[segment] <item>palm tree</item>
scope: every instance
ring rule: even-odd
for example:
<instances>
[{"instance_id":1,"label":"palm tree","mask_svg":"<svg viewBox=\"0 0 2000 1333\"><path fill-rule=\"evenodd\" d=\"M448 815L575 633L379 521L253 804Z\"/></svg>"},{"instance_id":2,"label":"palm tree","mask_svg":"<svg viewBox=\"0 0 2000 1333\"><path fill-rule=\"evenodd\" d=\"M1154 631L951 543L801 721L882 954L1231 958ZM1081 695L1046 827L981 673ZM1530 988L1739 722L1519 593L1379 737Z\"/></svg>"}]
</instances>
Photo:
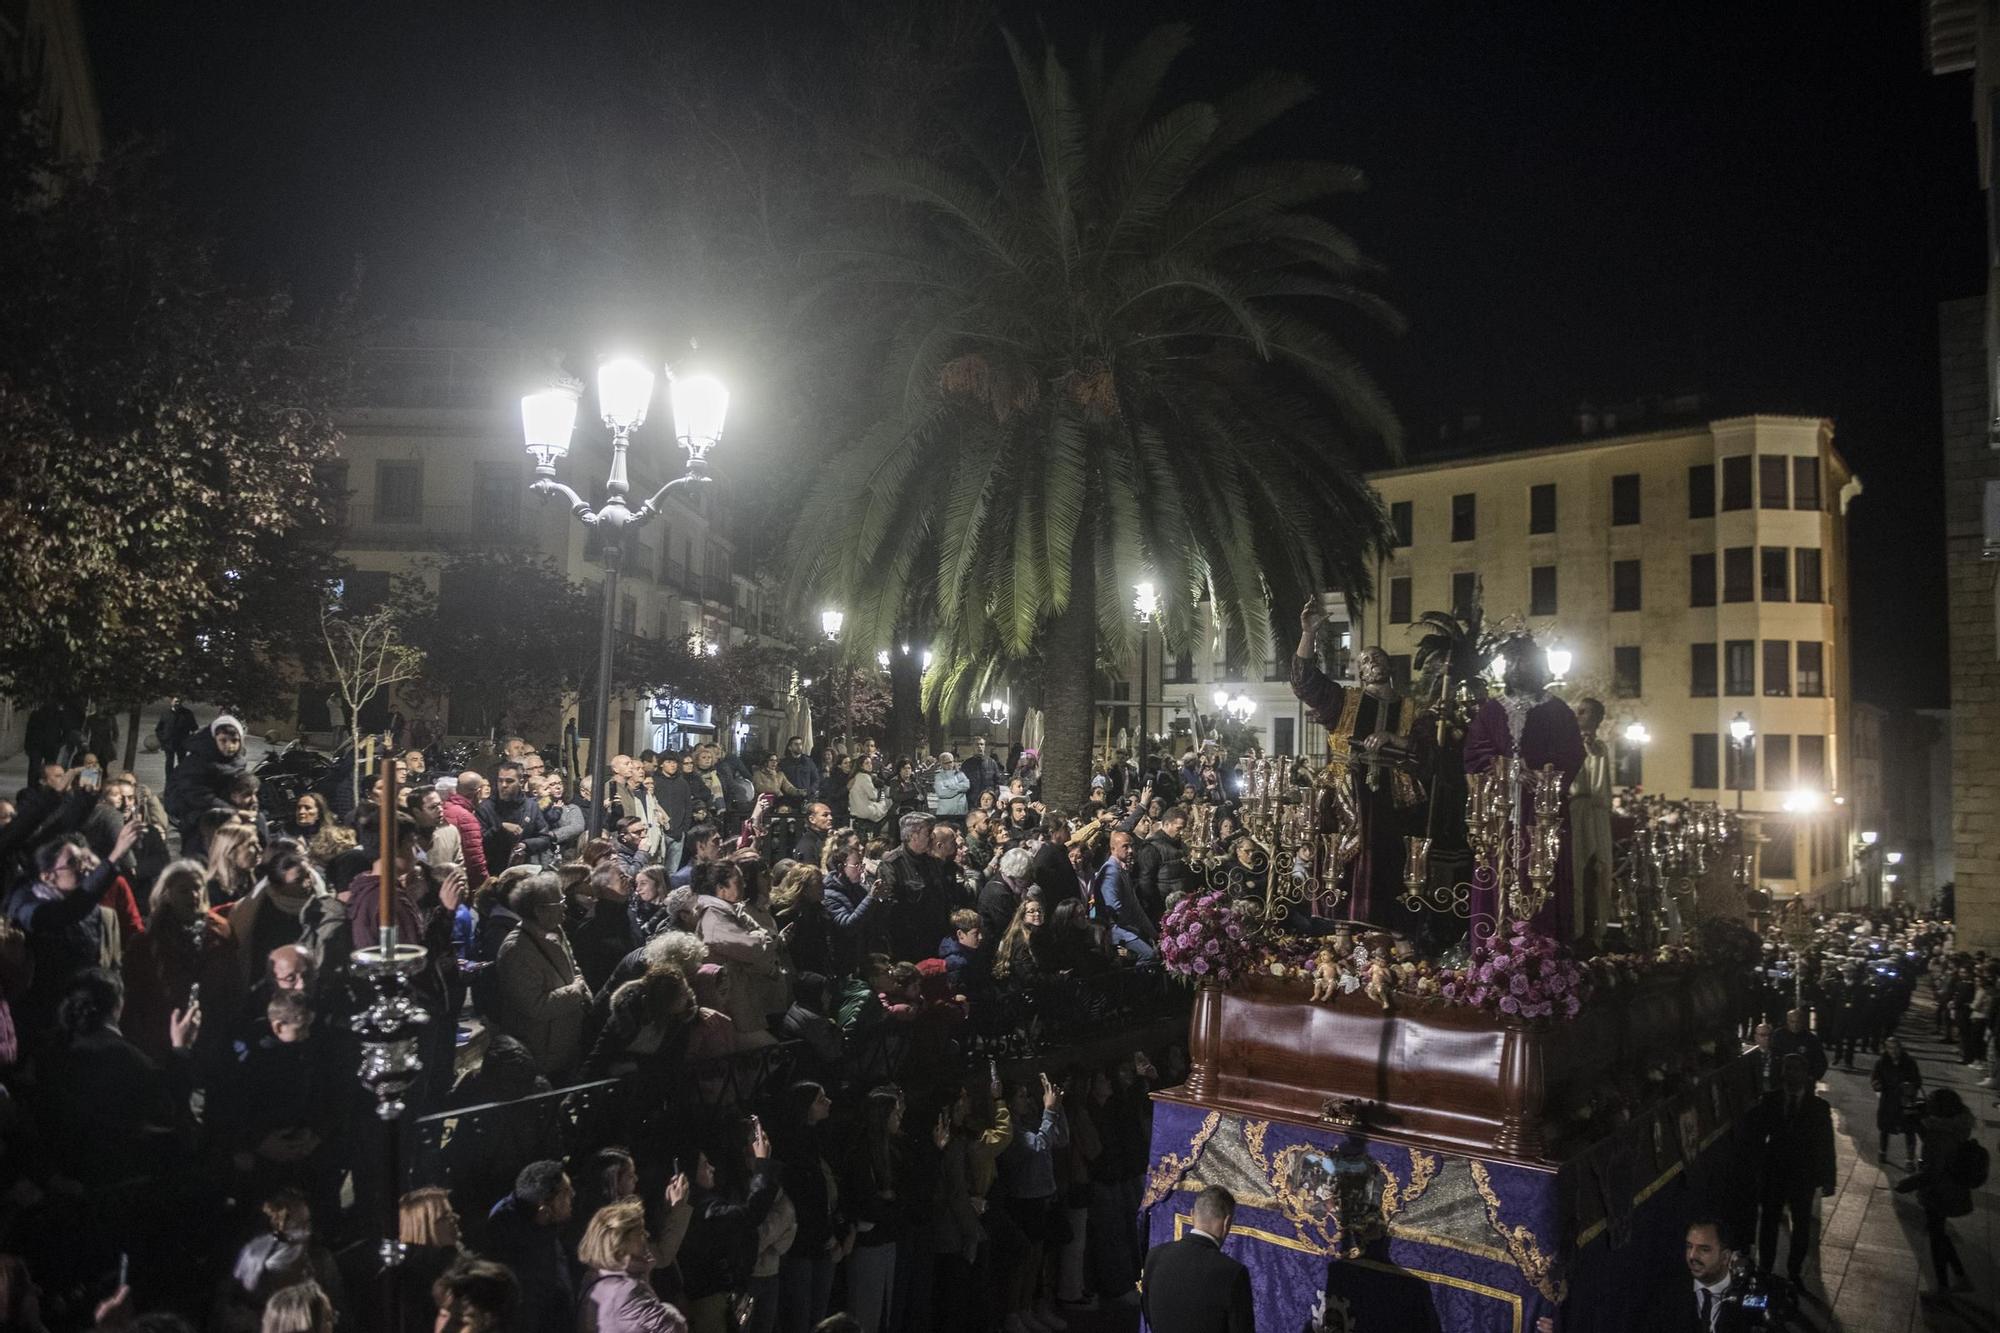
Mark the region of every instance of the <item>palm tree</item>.
<instances>
[{"instance_id":1,"label":"palm tree","mask_svg":"<svg viewBox=\"0 0 2000 1333\"><path fill-rule=\"evenodd\" d=\"M1204 597L1258 656L1268 652L1273 604L1289 609L1319 589L1366 590L1370 561L1389 536L1380 503L1358 470L1359 451L1396 453L1401 432L1385 396L1335 332L1345 324L1397 328L1397 315L1365 286L1373 271L1344 233L1306 207L1361 188L1354 169L1318 161L1268 161L1245 155L1244 142L1313 93L1303 80L1270 74L1216 100L1160 108L1161 83L1191 32L1173 24L1151 32L1110 72L1096 49L1080 82L1051 50L1037 63L1008 38L1027 123L1022 139L869 164L857 175L857 192L903 206L907 235L843 250L832 287L883 320L881 385L868 422L835 448L816 510L848 516L831 534L821 520L793 546L800 583L851 608L860 652L911 620L913 591L924 585L938 668L925 683L929 700L955 706L997 667L1042 656L1050 799L1073 804L1087 795L1096 661L1129 645L1131 585L1143 577L1157 584L1169 650L1191 648Z\"/></svg>"},{"instance_id":2,"label":"palm tree","mask_svg":"<svg viewBox=\"0 0 2000 1333\"><path fill-rule=\"evenodd\" d=\"M1437 673L1442 672L1452 688L1483 673L1486 664L1482 654L1484 631L1483 612L1476 596L1470 607L1451 611L1430 611L1418 616L1409 628L1409 633L1419 636L1414 649L1414 663L1424 680L1424 692L1428 695L1437 690Z\"/></svg>"}]
</instances>

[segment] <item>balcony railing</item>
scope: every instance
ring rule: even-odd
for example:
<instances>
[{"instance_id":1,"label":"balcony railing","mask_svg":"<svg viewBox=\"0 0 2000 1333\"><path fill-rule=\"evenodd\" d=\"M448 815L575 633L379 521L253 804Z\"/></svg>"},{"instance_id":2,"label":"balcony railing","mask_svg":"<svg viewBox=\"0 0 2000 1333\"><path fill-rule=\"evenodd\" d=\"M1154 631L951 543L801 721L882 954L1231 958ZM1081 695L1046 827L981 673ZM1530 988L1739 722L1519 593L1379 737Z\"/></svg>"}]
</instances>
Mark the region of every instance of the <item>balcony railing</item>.
<instances>
[{"instance_id":1,"label":"balcony railing","mask_svg":"<svg viewBox=\"0 0 2000 1333\"><path fill-rule=\"evenodd\" d=\"M520 546L533 544L532 524L523 522L522 512L485 511L470 505L379 506L374 504L348 503L343 522L335 522L341 533L339 546L349 549L421 549L468 546Z\"/></svg>"}]
</instances>

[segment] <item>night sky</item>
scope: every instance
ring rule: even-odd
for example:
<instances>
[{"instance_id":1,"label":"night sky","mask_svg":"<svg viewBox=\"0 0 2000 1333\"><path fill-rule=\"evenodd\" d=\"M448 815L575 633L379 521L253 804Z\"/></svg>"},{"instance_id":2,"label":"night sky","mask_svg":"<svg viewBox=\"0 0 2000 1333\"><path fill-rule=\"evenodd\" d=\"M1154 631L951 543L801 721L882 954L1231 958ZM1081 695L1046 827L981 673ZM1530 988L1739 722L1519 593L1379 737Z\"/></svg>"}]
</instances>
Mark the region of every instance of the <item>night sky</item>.
<instances>
[{"instance_id":1,"label":"night sky","mask_svg":"<svg viewBox=\"0 0 2000 1333\"><path fill-rule=\"evenodd\" d=\"M1200 34L1177 79L1186 92L1216 92L1263 68L1295 69L1319 82L1323 99L1291 116L1267 148L1344 160L1367 172L1373 188L1336 217L1387 270L1386 291L1411 321L1408 335L1369 350L1402 410L1416 454L1468 410L1520 444L1556 441L1577 404L1699 391L1713 416L1754 410L1827 415L1867 490L1852 509L1857 695L1889 704L1942 707L1947 697L1935 305L1979 290L1983 268L1968 81L1925 72L1919 5L1483 3L1092 3L1001 5L1009 25L1027 36L1040 24L1066 44L1102 28L1118 47L1154 17L1188 17ZM370 306L382 315L490 315L509 204L499 191L523 124L524 93L587 96L593 5L406 3L93 5L87 11L108 130L166 136L178 188L223 239L231 267L312 293L330 290L363 258ZM668 40L700 44L725 69L756 39L785 41L799 6L650 6Z\"/></svg>"}]
</instances>

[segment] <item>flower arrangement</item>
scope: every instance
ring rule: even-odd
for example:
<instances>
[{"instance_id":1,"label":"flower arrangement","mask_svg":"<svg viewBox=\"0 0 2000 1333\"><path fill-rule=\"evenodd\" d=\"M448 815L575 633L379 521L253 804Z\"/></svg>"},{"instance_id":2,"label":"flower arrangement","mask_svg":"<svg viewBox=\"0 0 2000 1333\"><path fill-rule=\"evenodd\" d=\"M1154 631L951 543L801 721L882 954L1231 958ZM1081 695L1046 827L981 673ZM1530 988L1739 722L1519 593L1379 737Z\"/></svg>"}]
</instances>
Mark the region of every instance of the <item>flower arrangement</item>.
<instances>
[{"instance_id":1,"label":"flower arrangement","mask_svg":"<svg viewBox=\"0 0 2000 1333\"><path fill-rule=\"evenodd\" d=\"M1168 910L1160 925L1160 952L1166 971L1201 982L1210 981L1226 983L1248 974L1259 958L1246 924L1226 893L1214 891L1185 897Z\"/></svg>"},{"instance_id":2,"label":"flower arrangement","mask_svg":"<svg viewBox=\"0 0 2000 1333\"><path fill-rule=\"evenodd\" d=\"M1466 967L1445 980L1440 990L1446 1001L1469 1004L1502 1016L1575 1018L1590 984L1584 968L1567 956L1555 939L1531 929L1525 921L1514 921L1502 932L1473 948Z\"/></svg>"}]
</instances>

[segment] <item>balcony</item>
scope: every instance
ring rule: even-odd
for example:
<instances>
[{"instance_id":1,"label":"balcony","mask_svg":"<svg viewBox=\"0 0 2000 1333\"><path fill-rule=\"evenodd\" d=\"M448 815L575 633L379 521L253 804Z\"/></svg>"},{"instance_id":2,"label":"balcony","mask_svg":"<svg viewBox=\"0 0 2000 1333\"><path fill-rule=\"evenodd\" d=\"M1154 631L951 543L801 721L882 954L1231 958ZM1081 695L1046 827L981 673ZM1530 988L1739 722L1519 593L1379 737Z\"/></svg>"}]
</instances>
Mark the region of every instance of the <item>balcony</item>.
<instances>
[{"instance_id":1,"label":"balcony","mask_svg":"<svg viewBox=\"0 0 2000 1333\"><path fill-rule=\"evenodd\" d=\"M520 511L483 511L472 505L430 505L381 507L373 504L350 503L345 506L344 522L336 520L340 548L359 550L423 550L481 546L514 547L534 545L534 523L524 521Z\"/></svg>"},{"instance_id":2,"label":"balcony","mask_svg":"<svg viewBox=\"0 0 2000 1333\"><path fill-rule=\"evenodd\" d=\"M504 348L422 347L378 347L369 350L350 364L350 397L356 407L502 410L513 404L522 384L536 381L535 364L521 350Z\"/></svg>"}]
</instances>

